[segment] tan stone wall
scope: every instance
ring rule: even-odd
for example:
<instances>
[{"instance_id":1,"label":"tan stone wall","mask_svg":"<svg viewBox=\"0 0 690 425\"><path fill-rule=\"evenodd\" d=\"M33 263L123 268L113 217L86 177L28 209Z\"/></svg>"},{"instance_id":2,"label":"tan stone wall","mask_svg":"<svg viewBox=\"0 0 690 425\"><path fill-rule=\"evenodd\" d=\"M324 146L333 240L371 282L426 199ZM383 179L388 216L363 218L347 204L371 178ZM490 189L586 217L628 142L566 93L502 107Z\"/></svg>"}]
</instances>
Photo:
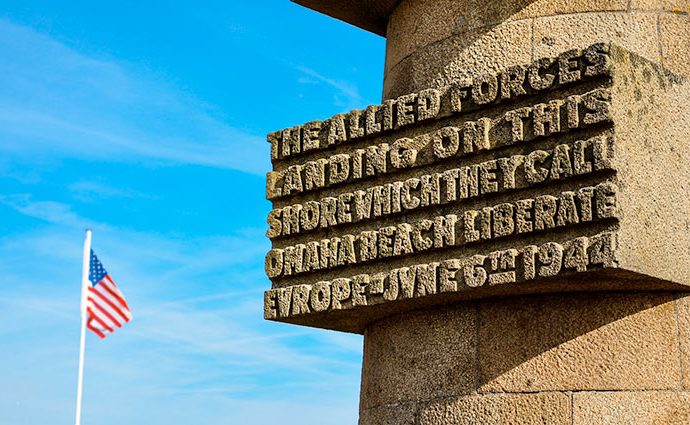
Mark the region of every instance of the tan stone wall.
<instances>
[{"instance_id":1,"label":"tan stone wall","mask_svg":"<svg viewBox=\"0 0 690 425\"><path fill-rule=\"evenodd\" d=\"M390 317L371 326L366 333L360 411L360 425L408 424L413 425L477 424L662 425L690 424L690 296L667 292L540 295L470 302ZM677 73L690 75L690 0L403 0L392 14L388 24L384 98L392 98L418 89L443 87L451 81L484 72L492 72L601 41L611 41Z\"/></svg>"},{"instance_id":2,"label":"tan stone wall","mask_svg":"<svg viewBox=\"0 0 690 425\"><path fill-rule=\"evenodd\" d=\"M365 335L365 344L360 425L404 424L419 425L471 424L495 425L570 424L661 425L690 423L690 386L688 370L690 341L690 297L670 293L596 294L537 296L473 302L389 318L371 327Z\"/></svg>"},{"instance_id":3,"label":"tan stone wall","mask_svg":"<svg viewBox=\"0 0 690 425\"><path fill-rule=\"evenodd\" d=\"M485 71L494 72L506 67L524 63L571 48L583 47L598 41L610 41L652 60L660 62L673 71L690 75L690 50L687 41L690 37L690 0L434 0L403 0L390 17L388 25L384 98L392 98L423 87L440 87L452 80Z\"/></svg>"}]
</instances>

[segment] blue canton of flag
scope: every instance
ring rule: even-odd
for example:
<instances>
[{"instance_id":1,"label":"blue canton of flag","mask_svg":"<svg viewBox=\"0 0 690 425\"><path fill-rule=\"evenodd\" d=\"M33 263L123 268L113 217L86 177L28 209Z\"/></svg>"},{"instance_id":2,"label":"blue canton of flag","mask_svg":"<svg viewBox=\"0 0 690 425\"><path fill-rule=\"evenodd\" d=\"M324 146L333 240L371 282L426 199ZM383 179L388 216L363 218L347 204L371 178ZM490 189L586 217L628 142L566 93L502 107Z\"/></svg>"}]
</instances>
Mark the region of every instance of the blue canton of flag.
<instances>
[{"instance_id":1,"label":"blue canton of flag","mask_svg":"<svg viewBox=\"0 0 690 425\"><path fill-rule=\"evenodd\" d=\"M87 327L101 338L105 338L106 334L114 332L115 328L120 328L123 324L131 320L132 315L128 305L123 295L105 269L92 249L90 253L89 276L89 280L90 284L88 288L87 299Z\"/></svg>"}]
</instances>

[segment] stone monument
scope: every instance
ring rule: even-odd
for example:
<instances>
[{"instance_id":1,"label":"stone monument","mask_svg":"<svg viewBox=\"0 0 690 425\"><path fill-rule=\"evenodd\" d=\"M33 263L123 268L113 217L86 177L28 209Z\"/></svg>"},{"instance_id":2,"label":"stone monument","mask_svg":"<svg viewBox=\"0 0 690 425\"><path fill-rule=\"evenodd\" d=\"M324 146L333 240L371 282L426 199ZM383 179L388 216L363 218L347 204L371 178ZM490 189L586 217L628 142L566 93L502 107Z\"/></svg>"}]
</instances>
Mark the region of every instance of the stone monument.
<instances>
[{"instance_id":1,"label":"stone monument","mask_svg":"<svg viewBox=\"0 0 690 425\"><path fill-rule=\"evenodd\" d=\"M266 271L273 285L265 294L264 314L267 319L365 335L360 408L360 425L535 424L690 424L690 79L690 3L686 0L295 0L301 4L388 38L382 103L269 134L273 170L267 174L267 196L274 206L267 219L272 248L266 257Z\"/></svg>"}]
</instances>

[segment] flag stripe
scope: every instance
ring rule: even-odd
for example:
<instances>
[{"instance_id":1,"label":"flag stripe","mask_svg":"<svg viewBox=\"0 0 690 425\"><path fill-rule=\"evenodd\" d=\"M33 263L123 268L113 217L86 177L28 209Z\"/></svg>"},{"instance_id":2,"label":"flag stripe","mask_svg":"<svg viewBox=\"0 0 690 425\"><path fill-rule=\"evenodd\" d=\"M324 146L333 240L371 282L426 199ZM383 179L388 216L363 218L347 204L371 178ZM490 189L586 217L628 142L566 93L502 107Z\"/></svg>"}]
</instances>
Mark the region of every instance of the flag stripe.
<instances>
[{"instance_id":1,"label":"flag stripe","mask_svg":"<svg viewBox=\"0 0 690 425\"><path fill-rule=\"evenodd\" d=\"M114 330L101 319L97 317L94 315L90 315L91 320L92 324L93 327L98 329L105 334L110 333L112 333Z\"/></svg>"},{"instance_id":2,"label":"flag stripe","mask_svg":"<svg viewBox=\"0 0 690 425\"><path fill-rule=\"evenodd\" d=\"M131 313L127 305L120 302L120 298L124 298L116 286L113 290L113 288L109 286L110 285L104 280L94 287L98 291L109 299L124 313L127 318L131 318ZM113 291L116 294L113 297Z\"/></svg>"},{"instance_id":3,"label":"flag stripe","mask_svg":"<svg viewBox=\"0 0 690 425\"><path fill-rule=\"evenodd\" d=\"M109 321L117 327L120 328L122 327L122 324L109 312L103 307L99 304L95 303L92 303L96 308L97 309L107 317Z\"/></svg>"},{"instance_id":4,"label":"flag stripe","mask_svg":"<svg viewBox=\"0 0 690 425\"><path fill-rule=\"evenodd\" d=\"M98 284L96 287L90 287L89 290L98 297L109 306L119 315L124 319L122 320L128 321L128 319L124 313L109 299L97 289Z\"/></svg>"},{"instance_id":5,"label":"flag stripe","mask_svg":"<svg viewBox=\"0 0 690 425\"><path fill-rule=\"evenodd\" d=\"M110 332L114 332L114 329L113 329L109 326L99 317L93 313L93 310L89 309L88 308L88 312L91 318L108 331Z\"/></svg>"},{"instance_id":6,"label":"flag stripe","mask_svg":"<svg viewBox=\"0 0 690 425\"><path fill-rule=\"evenodd\" d=\"M109 296L103 295L103 291L99 291L96 287L96 291L92 297L94 303L99 304L111 314L116 317L118 321L124 323L128 322L131 317L131 313L127 310L122 310L122 306L118 306ZM101 302L102 298L97 296L99 293L103 296L110 300L112 304L108 304L102 301ZM113 308L114 305L117 309ZM120 317L124 317L121 320Z\"/></svg>"},{"instance_id":7,"label":"flag stripe","mask_svg":"<svg viewBox=\"0 0 690 425\"><path fill-rule=\"evenodd\" d=\"M119 302L122 305L129 311L129 307L121 292L119 290L112 279L111 279L109 275L105 275L105 280L99 282L104 285L104 288L110 292Z\"/></svg>"},{"instance_id":8,"label":"flag stripe","mask_svg":"<svg viewBox=\"0 0 690 425\"><path fill-rule=\"evenodd\" d=\"M98 315L103 320L107 323L119 328L122 324L126 323L113 311L106 305L101 303L97 305L101 308L98 310L94 310L94 313ZM109 314L112 318L112 319L104 314L100 313L101 310Z\"/></svg>"},{"instance_id":9,"label":"flag stripe","mask_svg":"<svg viewBox=\"0 0 690 425\"><path fill-rule=\"evenodd\" d=\"M98 329L93 326L91 322L93 321L89 320L87 323L87 328L89 329L96 334L102 339L106 338L105 334Z\"/></svg>"},{"instance_id":10,"label":"flag stripe","mask_svg":"<svg viewBox=\"0 0 690 425\"><path fill-rule=\"evenodd\" d=\"M95 319L90 318L89 321L91 328L99 330L99 331L105 335L109 334L110 332L106 329L100 325L95 321Z\"/></svg>"},{"instance_id":11,"label":"flag stripe","mask_svg":"<svg viewBox=\"0 0 690 425\"><path fill-rule=\"evenodd\" d=\"M111 328L112 327L117 325L113 323L112 322L109 318L98 309L96 307L97 304L92 301L94 300L89 300L88 305L89 309L90 308L94 315L98 315L100 319L106 321L107 324L112 324ZM100 308L103 309L112 316L113 316L113 312L112 314L104 305L99 305Z\"/></svg>"},{"instance_id":12,"label":"flag stripe","mask_svg":"<svg viewBox=\"0 0 690 425\"><path fill-rule=\"evenodd\" d=\"M108 282L104 280L97 285L101 287L109 293L119 304L125 308L125 310L129 310L129 306L124 299L121 293L112 280ZM108 277L110 276L105 276Z\"/></svg>"}]
</instances>

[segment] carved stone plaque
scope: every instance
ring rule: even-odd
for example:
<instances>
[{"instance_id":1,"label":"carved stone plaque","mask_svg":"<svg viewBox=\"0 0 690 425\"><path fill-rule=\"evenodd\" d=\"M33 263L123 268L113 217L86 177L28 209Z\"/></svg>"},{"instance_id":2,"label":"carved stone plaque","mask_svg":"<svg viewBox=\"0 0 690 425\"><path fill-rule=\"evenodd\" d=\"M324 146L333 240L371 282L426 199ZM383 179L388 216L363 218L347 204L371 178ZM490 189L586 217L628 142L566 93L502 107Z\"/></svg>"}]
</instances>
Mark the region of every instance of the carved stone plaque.
<instances>
[{"instance_id":1,"label":"carved stone plaque","mask_svg":"<svg viewBox=\"0 0 690 425\"><path fill-rule=\"evenodd\" d=\"M265 292L264 313L267 319L360 333L367 324L392 313L471 298L545 292L686 288L690 283L690 255L678 247L690 247L690 162L687 81L619 47L603 43L491 74L479 75L440 89L427 89L321 121L315 121L269 134L273 169L267 176L267 196L274 206L267 219L272 248L266 255L265 268L273 288ZM641 274L655 279L639 280Z\"/></svg>"}]
</instances>

